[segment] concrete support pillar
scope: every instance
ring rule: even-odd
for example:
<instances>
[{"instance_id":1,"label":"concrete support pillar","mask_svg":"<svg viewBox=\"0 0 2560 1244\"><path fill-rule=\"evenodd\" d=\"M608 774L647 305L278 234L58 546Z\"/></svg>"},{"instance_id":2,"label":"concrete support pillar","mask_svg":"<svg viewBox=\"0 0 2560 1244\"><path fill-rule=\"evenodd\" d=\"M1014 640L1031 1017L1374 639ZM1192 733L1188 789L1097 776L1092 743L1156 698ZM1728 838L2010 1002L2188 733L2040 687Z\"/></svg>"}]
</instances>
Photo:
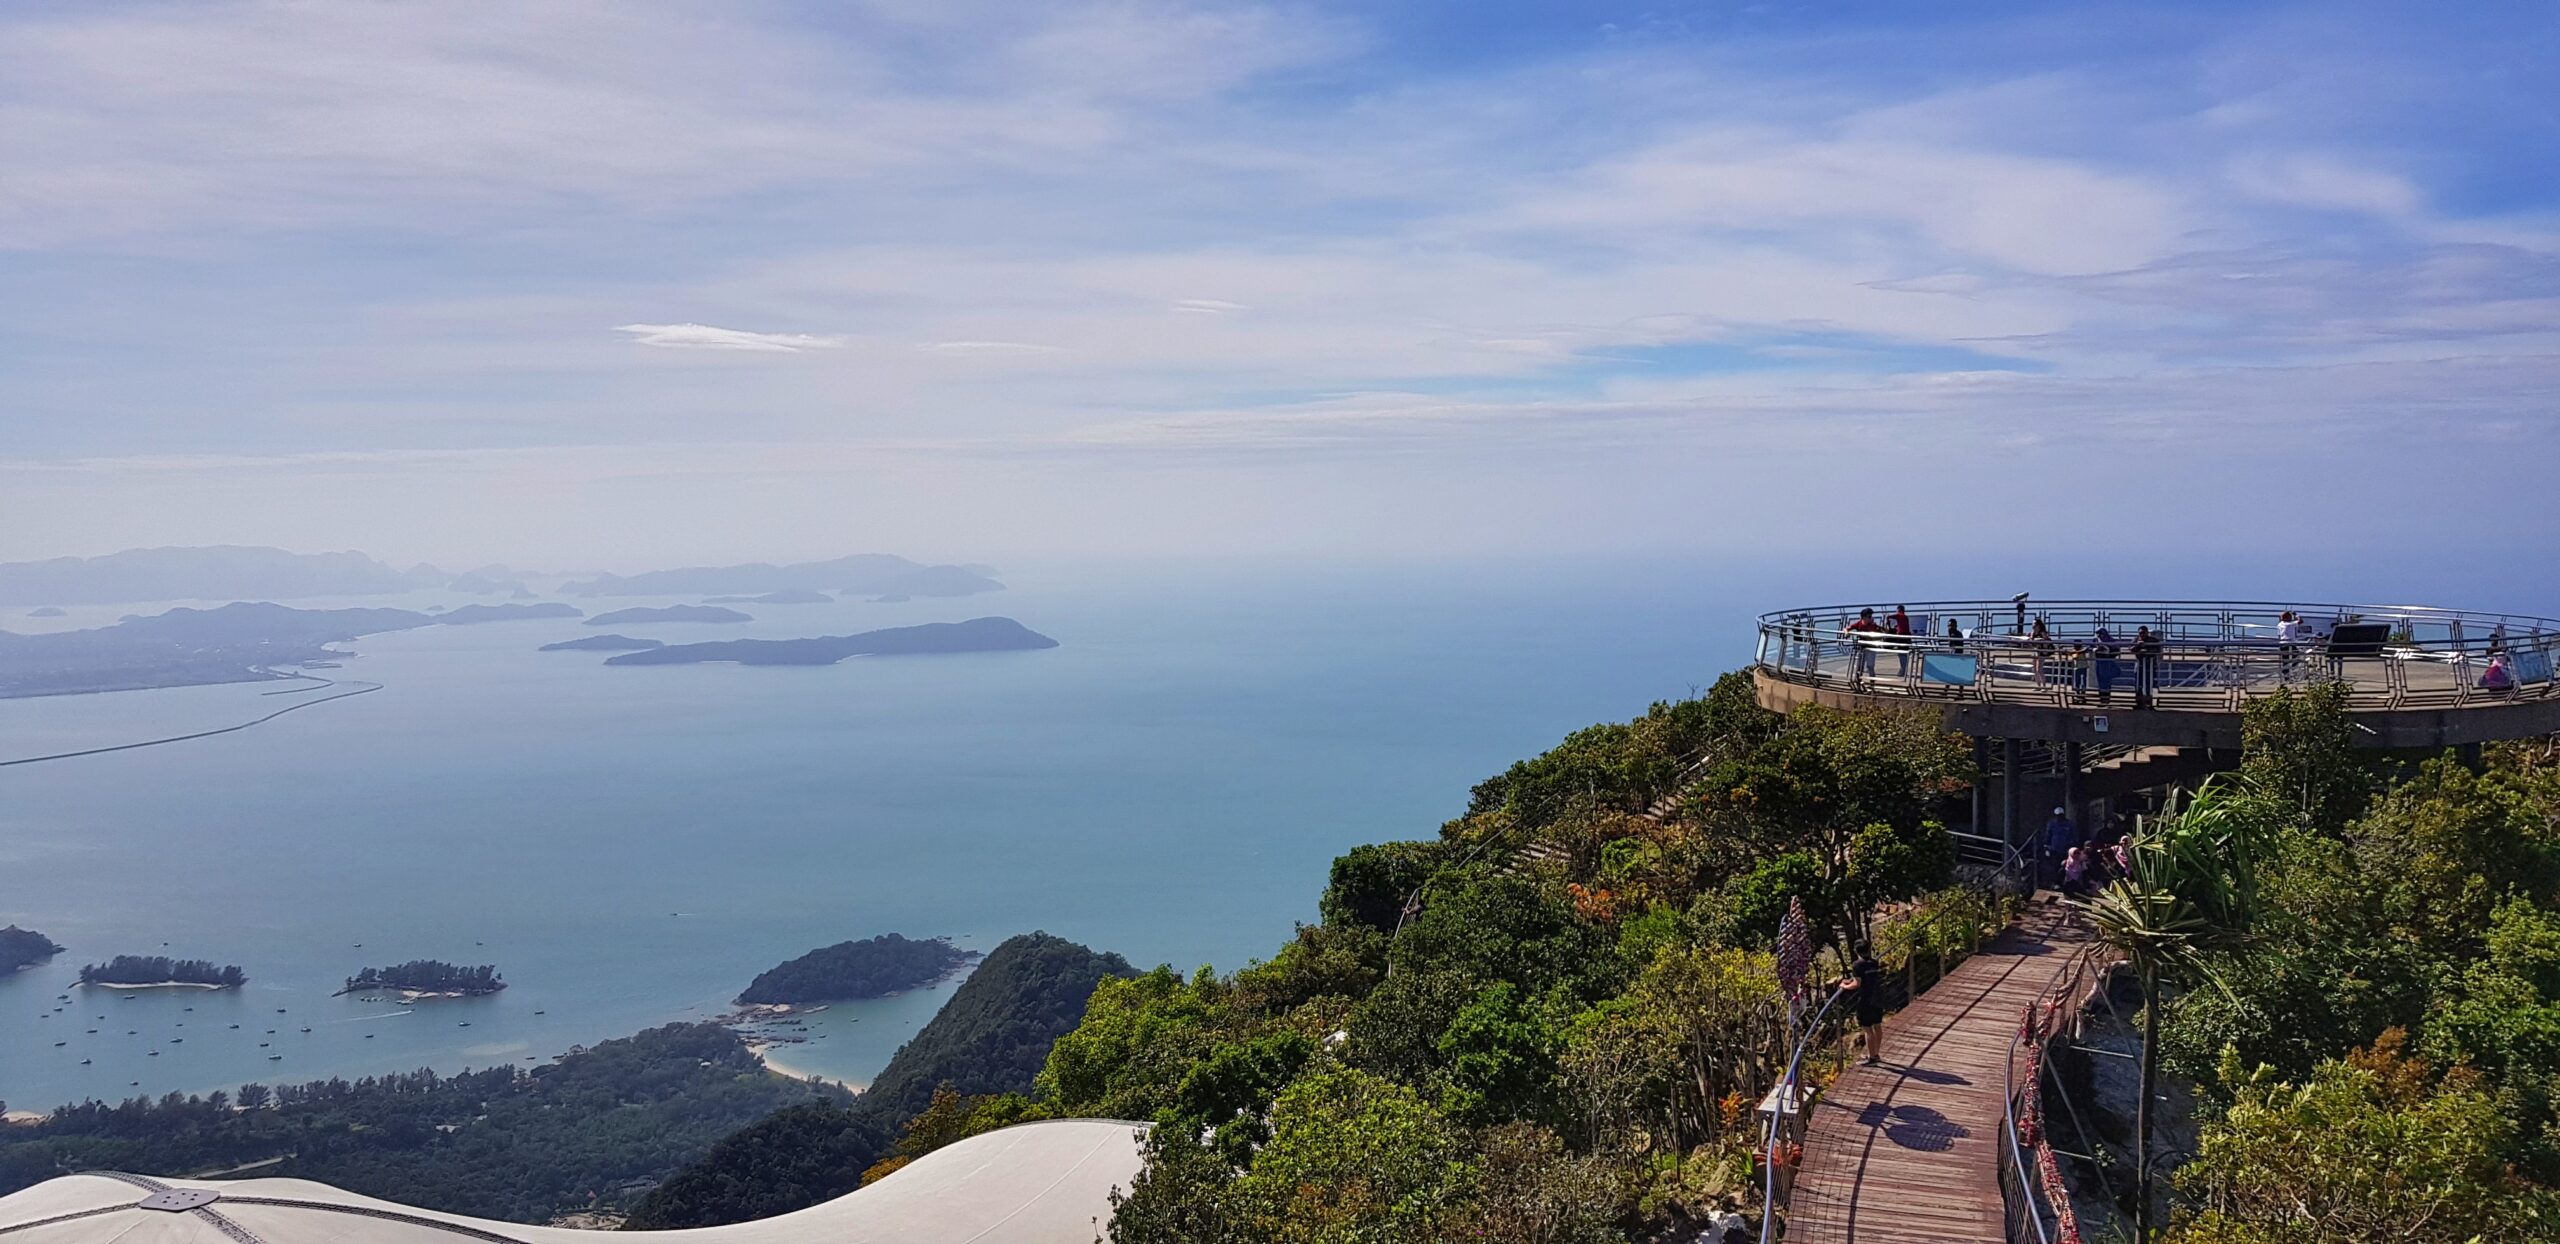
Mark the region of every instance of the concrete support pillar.
<instances>
[{"instance_id":1,"label":"concrete support pillar","mask_svg":"<svg viewBox=\"0 0 2560 1244\"><path fill-rule=\"evenodd\" d=\"M2063 805L2076 825L2083 821L2080 790L2081 769L2083 762L2083 744L2076 742L2069 742L2064 745L2065 751L2062 777Z\"/></svg>"},{"instance_id":2,"label":"concrete support pillar","mask_svg":"<svg viewBox=\"0 0 2560 1244\"><path fill-rule=\"evenodd\" d=\"M2001 838L2011 851L2018 850L2022 844L2020 839L2022 815L2023 784L2020 780L2020 748L2018 740L2004 737L2000 742L2003 768Z\"/></svg>"},{"instance_id":3,"label":"concrete support pillar","mask_svg":"<svg viewBox=\"0 0 2560 1244\"><path fill-rule=\"evenodd\" d=\"M1988 828L1985 783L1989 780L1990 766L1990 747L1988 738L1977 736L1972 739L1972 756L1977 777L1971 791L1971 818L1968 832L1988 837Z\"/></svg>"},{"instance_id":4,"label":"concrete support pillar","mask_svg":"<svg viewBox=\"0 0 2560 1244\"><path fill-rule=\"evenodd\" d=\"M2457 755L2460 763L2476 775L2485 771L2485 758L2483 744L2476 742L2457 745Z\"/></svg>"}]
</instances>

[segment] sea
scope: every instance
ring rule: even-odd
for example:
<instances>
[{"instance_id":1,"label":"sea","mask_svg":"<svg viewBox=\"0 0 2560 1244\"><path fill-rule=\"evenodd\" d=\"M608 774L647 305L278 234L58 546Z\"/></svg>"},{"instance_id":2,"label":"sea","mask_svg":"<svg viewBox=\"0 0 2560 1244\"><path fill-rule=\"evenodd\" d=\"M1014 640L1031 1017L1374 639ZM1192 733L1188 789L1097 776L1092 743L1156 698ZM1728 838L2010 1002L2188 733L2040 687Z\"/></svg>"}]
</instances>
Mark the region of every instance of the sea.
<instances>
[{"instance_id":1,"label":"sea","mask_svg":"<svg viewBox=\"0 0 2560 1244\"><path fill-rule=\"evenodd\" d=\"M0 920L43 931L67 948L49 963L0 980L0 1099L9 1110L370 1074L534 1063L654 1025L716 1017L759 971L818 946L892 932L979 949L1039 929L1153 966L1237 968L1274 952L1314 910L1331 859L1358 843L1429 836L1464 808L1470 786L1590 723L1629 718L1750 662L1758 611L1840 601L2002 596L2030 584L1997 558L1879 558L1852 552L1820 557L1669 555L1409 563L1217 560L1022 564L1002 568L1008 591L964 598L742 607L754 622L611 627L659 639L800 637L1002 614L1060 641L1054 650L848 660L832 667L605 667L603 653L537 652L544 643L600 633L572 618L429 628L359 639L329 677L383 688L208 738L0 769ZM259 683L0 701L0 761L193 733L268 714L287 684ZM2064 562L2042 578L2062 593L2345 597L2373 568L2350 554L2329 558ZM772 1057L790 1071L861 1086L957 987L949 983L817 1012ZM492 997L395 1003L334 993L359 968L423 958L497 966L511 987ZM234 991L74 989L77 968L123 952L240 964L250 983ZM2485 570L2444 563L2389 585L2408 592L2487 587L2496 608L2553 610ZM75 608L63 619L0 618L16 631L100 625L166 604ZM487 598L419 593L292 604L462 605ZM699 597L573 600L590 611Z\"/></svg>"}]
</instances>

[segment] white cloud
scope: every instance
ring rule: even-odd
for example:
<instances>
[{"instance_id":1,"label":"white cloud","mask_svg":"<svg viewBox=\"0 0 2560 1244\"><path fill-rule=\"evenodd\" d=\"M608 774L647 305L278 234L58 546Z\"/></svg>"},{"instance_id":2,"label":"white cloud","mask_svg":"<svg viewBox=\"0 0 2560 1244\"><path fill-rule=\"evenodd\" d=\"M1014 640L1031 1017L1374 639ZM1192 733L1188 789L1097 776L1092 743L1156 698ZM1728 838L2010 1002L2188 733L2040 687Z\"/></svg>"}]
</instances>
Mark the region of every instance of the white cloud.
<instances>
[{"instance_id":1,"label":"white cloud","mask_svg":"<svg viewBox=\"0 0 2560 1244\"><path fill-rule=\"evenodd\" d=\"M2260 153L2233 158L2226 172L2232 184L2244 194L2259 200L2331 210L2360 212L2389 217L2404 217L2418 212L2424 206L2421 192L2405 178L2336 159L2307 153Z\"/></svg>"},{"instance_id":2,"label":"white cloud","mask_svg":"<svg viewBox=\"0 0 2560 1244\"><path fill-rule=\"evenodd\" d=\"M841 338L796 334L766 333L689 323L679 324L633 324L617 326L614 331L630 334L636 344L661 348L736 351L787 352L835 348L844 344Z\"/></svg>"},{"instance_id":3,"label":"white cloud","mask_svg":"<svg viewBox=\"0 0 2560 1244\"><path fill-rule=\"evenodd\" d=\"M1250 308L1243 304L1224 300L1197 298L1176 299L1173 305L1174 310L1182 313L1220 315L1244 312Z\"/></svg>"}]
</instances>

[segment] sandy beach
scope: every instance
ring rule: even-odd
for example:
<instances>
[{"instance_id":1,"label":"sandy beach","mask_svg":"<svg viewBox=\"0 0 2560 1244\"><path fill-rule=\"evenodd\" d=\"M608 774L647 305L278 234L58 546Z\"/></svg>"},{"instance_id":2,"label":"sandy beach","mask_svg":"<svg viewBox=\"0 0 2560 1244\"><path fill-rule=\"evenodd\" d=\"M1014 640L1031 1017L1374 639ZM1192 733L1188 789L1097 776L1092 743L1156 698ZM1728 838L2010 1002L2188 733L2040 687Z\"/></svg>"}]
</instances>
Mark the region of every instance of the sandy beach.
<instances>
[{"instance_id":1,"label":"sandy beach","mask_svg":"<svg viewBox=\"0 0 2560 1244\"><path fill-rule=\"evenodd\" d=\"M749 1042L749 1049L769 1071L789 1078L813 1082L834 1084L858 1092L868 1087L868 1082L847 1080L820 1075L792 1065L776 1055L776 1051L785 1047Z\"/></svg>"}]
</instances>

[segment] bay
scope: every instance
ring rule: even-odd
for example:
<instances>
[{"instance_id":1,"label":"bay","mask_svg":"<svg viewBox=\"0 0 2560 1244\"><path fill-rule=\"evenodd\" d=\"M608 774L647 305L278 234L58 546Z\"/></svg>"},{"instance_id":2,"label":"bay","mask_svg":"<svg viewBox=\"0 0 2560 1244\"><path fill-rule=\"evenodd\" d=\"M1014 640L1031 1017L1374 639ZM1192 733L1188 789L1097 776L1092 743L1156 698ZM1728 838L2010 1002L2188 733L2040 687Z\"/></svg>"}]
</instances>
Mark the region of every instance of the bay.
<instances>
[{"instance_id":1,"label":"bay","mask_svg":"<svg viewBox=\"0 0 2560 1244\"><path fill-rule=\"evenodd\" d=\"M379 681L385 689L214 738L0 770L0 919L44 931L67 948L51 963L0 981L0 1100L21 1111L72 1101L542 1058L654 1024L716 1015L755 972L820 944L893 931L979 948L1039 928L1150 964L1232 968L1273 951L1312 910L1331 857L1359 842L1428 835L1462 809L1468 786L1573 729L1685 693L1747 657L1747 618L1699 626L1698 587L1632 563L1344 569L1197 564L1029 568L999 594L953 600L748 607L753 624L614 627L662 639L808 636L1003 613L1062 642L1057 650L850 661L829 668L603 667L600 653L537 653L540 644L597 632L573 619L430 629L364 638L337 677ZM203 730L270 711L276 683L0 701L0 760ZM793 1069L860 1084L928 1017L950 988L829 1008L777 1057ZM497 997L397 1005L330 995L357 968L418 958L498 965L512 986ZM149 991L132 998L69 988L78 965L123 952L238 962L252 981L237 992ZM53 625L94 625L158 606L79 611ZM464 603L422 596L301 605Z\"/></svg>"}]
</instances>

